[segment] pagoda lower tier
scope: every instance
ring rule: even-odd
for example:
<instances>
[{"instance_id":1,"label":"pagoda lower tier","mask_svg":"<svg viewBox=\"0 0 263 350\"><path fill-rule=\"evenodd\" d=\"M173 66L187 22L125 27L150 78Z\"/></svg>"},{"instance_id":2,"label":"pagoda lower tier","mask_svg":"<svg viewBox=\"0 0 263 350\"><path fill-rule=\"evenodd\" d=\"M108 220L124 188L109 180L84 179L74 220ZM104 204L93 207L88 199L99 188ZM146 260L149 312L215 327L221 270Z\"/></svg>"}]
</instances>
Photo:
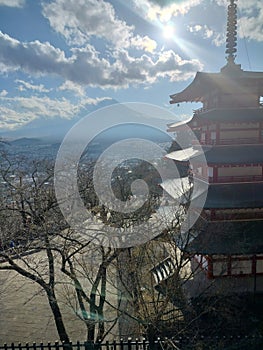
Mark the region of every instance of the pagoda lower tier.
<instances>
[{"instance_id":1,"label":"pagoda lower tier","mask_svg":"<svg viewBox=\"0 0 263 350\"><path fill-rule=\"evenodd\" d=\"M207 191L207 195L206 200L204 204L204 209L232 209L230 210L239 209L248 209L263 208L263 182L248 182L246 183L235 183L209 184Z\"/></svg>"},{"instance_id":2,"label":"pagoda lower tier","mask_svg":"<svg viewBox=\"0 0 263 350\"><path fill-rule=\"evenodd\" d=\"M262 238L263 226L263 182L249 182L245 183L225 183L209 184L207 192L207 196L199 218L191 229L186 233L188 237L186 246L181 246L180 249L192 256L193 264L203 272L207 278L236 277L248 277L259 275L263 275L263 242ZM258 285L257 290L263 288ZM197 200L193 197L193 201Z\"/></svg>"},{"instance_id":3,"label":"pagoda lower tier","mask_svg":"<svg viewBox=\"0 0 263 350\"><path fill-rule=\"evenodd\" d=\"M263 144L251 145L247 145L203 146L194 146L181 150L172 152L166 155L166 158L172 159L177 163L184 163L186 167L190 165L194 176L210 183L229 183L252 182L258 182L263 181Z\"/></svg>"},{"instance_id":4,"label":"pagoda lower tier","mask_svg":"<svg viewBox=\"0 0 263 350\"><path fill-rule=\"evenodd\" d=\"M209 278L216 278L230 276L248 276L263 275L263 243L262 239L263 225L263 220L230 220L210 221L200 217L193 227L188 232L184 233L188 238L179 236L176 239L179 247L185 254L189 254L198 266L205 274ZM188 242L184 246L182 242Z\"/></svg>"},{"instance_id":5,"label":"pagoda lower tier","mask_svg":"<svg viewBox=\"0 0 263 350\"><path fill-rule=\"evenodd\" d=\"M174 236L177 246L185 257L190 258L195 274L195 280L199 283L204 277L208 280L222 278L242 278L243 282L235 283L232 292L248 292L259 291L263 291L263 244L262 236L263 228L263 181L258 181L223 183L209 183L197 178L192 182L188 179L189 186L187 189L187 178L182 179L174 179L164 183L163 188L174 198L178 200L178 196L184 198L182 194L187 192L187 196L191 203L192 211L197 210L198 219L193 226ZM244 283L244 278L251 279L258 277L262 282L255 287L253 283ZM180 184L183 184L183 189L179 192ZM202 196L206 200L199 200ZM242 289L246 285L248 289ZM203 203L201 208L199 203Z\"/></svg>"}]
</instances>

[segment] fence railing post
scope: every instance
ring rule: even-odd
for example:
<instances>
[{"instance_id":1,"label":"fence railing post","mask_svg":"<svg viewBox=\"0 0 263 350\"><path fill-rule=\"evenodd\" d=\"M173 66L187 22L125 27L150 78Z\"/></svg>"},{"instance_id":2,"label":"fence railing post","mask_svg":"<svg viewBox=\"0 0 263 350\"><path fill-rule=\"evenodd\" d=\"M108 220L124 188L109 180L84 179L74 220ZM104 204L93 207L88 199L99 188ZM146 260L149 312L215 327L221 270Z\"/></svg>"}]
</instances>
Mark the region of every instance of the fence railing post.
<instances>
[{"instance_id":1,"label":"fence railing post","mask_svg":"<svg viewBox=\"0 0 263 350\"><path fill-rule=\"evenodd\" d=\"M132 350L132 339L130 338L128 338L128 350Z\"/></svg>"},{"instance_id":2,"label":"fence railing post","mask_svg":"<svg viewBox=\"0 0 263 350\"><path fill-rule=\"evenodd\" d=\"M72 350L73 349L72 344L72 342L67 343L65 342L62 343L63 349L64 350Z\"/></svg>"},{"instance_id":3,"label":"fence railing post","mask_svg":"<svg viewBox=\"0 0 263 350\"><path fill-rule=\"evenodd\" d=\"M55 349L58 350L59 350L59 342L57 340L55 343Z\"/></svg>"},{"instance_id":4,"label":"fence railing post","mask_svg":"<svg viewBox=\"0 0 263 350\"><path fill-rule=\"evenodd\" d=\"M124 343L123 339L120 339L120 350L124 350Z\"/></svg>"},{"instance_id":5,"label":"fence railing post","mask_svg":"<svg viewBox=\"0 0 263 350\"><path fill-rule=\"evenodd\" d=\"M91 341L85 341L84 344L85 350L94 350L95 348L94 343Z\"/></svg>"}]
</instances>

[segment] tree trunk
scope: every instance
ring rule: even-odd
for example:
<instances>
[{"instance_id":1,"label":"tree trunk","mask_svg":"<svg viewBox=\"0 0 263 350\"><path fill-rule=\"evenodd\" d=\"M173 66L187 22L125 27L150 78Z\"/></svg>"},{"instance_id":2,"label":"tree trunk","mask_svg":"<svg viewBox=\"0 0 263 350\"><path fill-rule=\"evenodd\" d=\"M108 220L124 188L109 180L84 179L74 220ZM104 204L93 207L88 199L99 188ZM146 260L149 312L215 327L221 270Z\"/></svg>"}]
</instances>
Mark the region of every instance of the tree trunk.
<instances>
[{"instance_id":1,"label":"tree trunk","mask_svg":"<svg viewBox=\"0 0 263 350\"><path fill-rule=\"evenodd\" d=\"M66 331L62 316L55 294L55 292L51 290L50 289L47 293L49 304L51 308L54 318L57 330L59 337L62 342L68 343L71 341L70 340Z\"/></svg>"},{"instance_id":2,"label":"tree trunk","mask_svg":"<svg viewBox=\"0 0 263 350\"><path fill-rule=\"evenodd\" d=\"M88 329L88 341L95 341L95 330L96 312L96 296L95 292L92 292L90 295L90 323Z\"/></svg>"}]
</instances>

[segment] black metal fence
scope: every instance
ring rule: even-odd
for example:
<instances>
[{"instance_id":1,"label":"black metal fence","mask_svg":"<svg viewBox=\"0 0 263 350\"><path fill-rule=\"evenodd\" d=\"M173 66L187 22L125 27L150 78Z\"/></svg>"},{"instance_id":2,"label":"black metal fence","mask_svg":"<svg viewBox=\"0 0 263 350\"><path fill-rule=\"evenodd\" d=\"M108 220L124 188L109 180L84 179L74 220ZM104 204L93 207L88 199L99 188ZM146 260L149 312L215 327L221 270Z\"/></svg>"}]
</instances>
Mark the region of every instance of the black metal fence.
<instances>
[{"instance_id":1,"label":"black metal fence","mask_svg":"<svg viewBox=\"0 0 263 350\"><path fill-rule=\"evenodd\" d=\"M162 349L161 340L156 340L150 343L147 339L141 340L135 340L127 339L129 340L110 341L112 342L107 341L94 343L92 342L85 342L67 343L69 344L57 342L53 343L43 343L37 344L35 343L29 344L30 343L22 344L21 343L17 344L12 343L9 345L5 344L0 346L0 350L150 350L158 350Z\"/></svg>"},{"instance_id":2,"label":"black metal fence","mask_svg":"<svg viewBox=\"0 0 263 350\"><path fill-rule=\"evenodd\" d=\"M203 349L207 350L210 349L223 350L227 349L236 350L263 350L263 337L260 333L256 335L245 336L239 336L199 337L196 339L185 337L180 337L176 340L168 339L163 340L159 339L151 341L145 339L141 340L134 340L130 339L126 340L110 341L99 342L95 343L91 342L79 342L62 343L58 342L52 343L42 343L38 344L34 343L30 344L29 343L23 344L20 343L14 344L15 343L0 345L0 350L165 350L176 349L180 350L197 349Z\"/></svg>"}]
</instances>

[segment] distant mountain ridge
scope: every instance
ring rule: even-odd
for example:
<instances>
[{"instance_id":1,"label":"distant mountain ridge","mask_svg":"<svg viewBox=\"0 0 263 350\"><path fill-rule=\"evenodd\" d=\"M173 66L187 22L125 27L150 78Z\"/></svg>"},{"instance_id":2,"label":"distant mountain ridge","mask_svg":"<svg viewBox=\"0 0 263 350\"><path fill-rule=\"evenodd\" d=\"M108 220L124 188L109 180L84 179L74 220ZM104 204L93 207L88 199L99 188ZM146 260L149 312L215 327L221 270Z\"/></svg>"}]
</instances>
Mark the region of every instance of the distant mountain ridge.
<instances>
[{"instance_id":1,"label":"distant mountain ridge","mask_svg":"<svg viewBox=\"0 0 263 350\"><path fill-rule=\"evenodd\" d=\"M45 117L35 119L18 129L9 131L0 132L0 138L7 139L12 139L10 140L25 138L37 138L46 139L49 141L61 141L64 137L67 132L82 118L96 110L105 107L109 106L118 102L112 99L113 100L107 100L101 101L98 105L94 106L90 106L90 108L82 111L79 115L71 119L61 118L43 118Z\"/></svg>"},{"instance_id":2,"label":"distant mountain ridge","mask_svg":"<svg viewBox=\"0 0 263 350\"><path fill-rule=\"evenodd\" d=\"M102 101L97 105L83 111L78 115L72 119L54 118L40 118L32 121L19 129L0 133L0 138L11 140L15 140L22 145L24 143L43 142L43 140L50 143L61 142L69 130L83 118L92 113L101 110L95 117L94 121L98 124L100 124L100 118L102 119L101 123L103 131L103 118L105 121L108 117L113 125L125 124L130 122L134 124L136 123L145 125L165 131L166 129L166 125L170 122L174 122L174 118L173 120L162 119L162 115L156 117L152 117L144 112L140 113L124 105L123 110L123 114L115 114L109 109L109 117L105 108L115 104L119 104L117 100L106 100ZM92 134L92 122L87 131ZM125 134L129 135L129 133L123 129L121 132L125 132ZM139 131L139 135L142 137L143 133ZM105 111L105 115L103 115L103 111Z\"/></svg>"},{"instance_id":3,"label":"distant mountain ridge","mask_svg":"<svg viewBox=\"0 0 263 350\"><path fill-rule=\"evenodd\" d=\"M34 145L43 144L44 140L43 140L39 138L34 138L22 137L24 138L20 138L13 140L9 141L10 144L18 146L29 145Z\"/></svg>"}]
</instances>

